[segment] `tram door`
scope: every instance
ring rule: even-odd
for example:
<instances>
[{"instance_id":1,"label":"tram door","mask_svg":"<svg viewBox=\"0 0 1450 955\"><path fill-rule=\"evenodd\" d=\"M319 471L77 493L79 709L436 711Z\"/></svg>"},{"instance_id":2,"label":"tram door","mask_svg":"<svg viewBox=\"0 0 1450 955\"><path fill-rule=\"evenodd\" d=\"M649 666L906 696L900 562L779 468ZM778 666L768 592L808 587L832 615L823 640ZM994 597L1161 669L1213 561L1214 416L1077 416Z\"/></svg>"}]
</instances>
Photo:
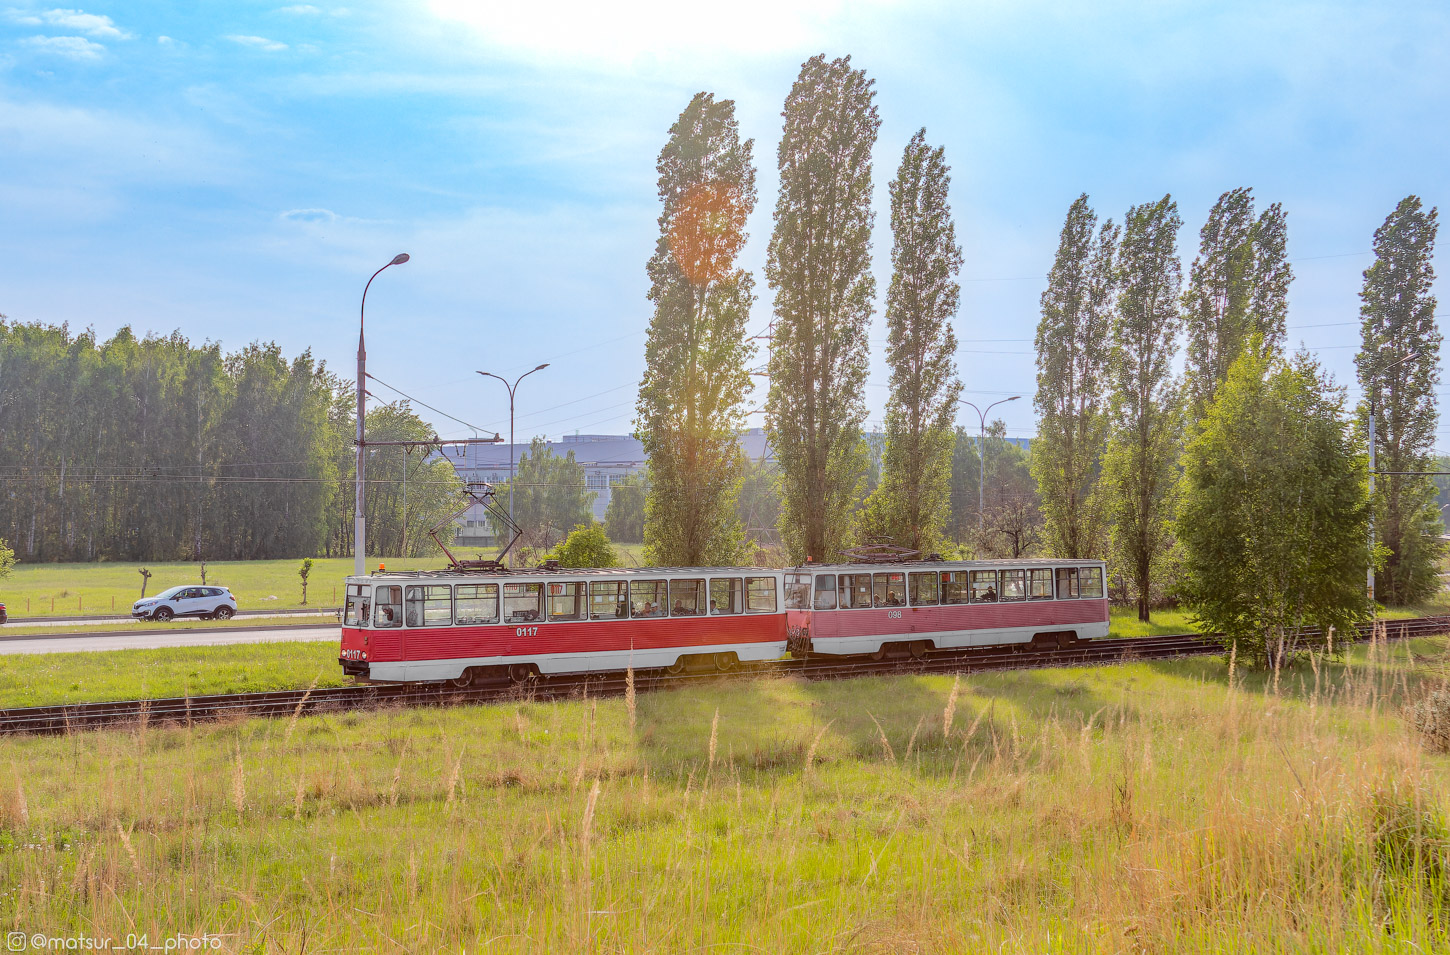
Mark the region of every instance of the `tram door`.
<instances>
[{"instance_id":1,"label":"tram door","mask_svg":"<svg viewBox=\"0 0 1450 955\"><path fill-rule=\"evenodd\" d=\"M812 638L827 638L839 636L839 616L833 612L838 608L837 585L837 576L833 573L817 573L814 577L812 592Z\"/></svg>"}]
</instances>

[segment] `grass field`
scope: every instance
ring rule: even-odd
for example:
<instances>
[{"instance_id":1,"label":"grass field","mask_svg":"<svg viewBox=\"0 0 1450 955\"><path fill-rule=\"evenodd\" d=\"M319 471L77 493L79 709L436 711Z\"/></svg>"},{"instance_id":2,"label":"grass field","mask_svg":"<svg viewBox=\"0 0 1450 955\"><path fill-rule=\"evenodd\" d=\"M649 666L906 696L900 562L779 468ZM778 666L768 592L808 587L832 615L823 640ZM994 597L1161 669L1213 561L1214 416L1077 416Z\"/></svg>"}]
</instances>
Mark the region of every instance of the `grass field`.
<instances>
[{"instance_id":1,"label":"grass field","mask_svg":"<svg viewBox=\"0 0 1450 955\"><path fill-rule=\"evenodd\" d=\"M131 620L112 622L98 622L10 624L0 631L0 637L39 636L79 633L107 633L160 630L166 632L173 630L223 630L295 627L314 627L320 625L338 625L335 612L316 614L292 614L272 616L236 618L231 620L205 620L195 617L176 618L164 624L155 621Z\"/></svg>"},{"instance_id":2,"label":"grass field","mask_svg":"<svg viewBox=\"0 0 1450 955\"><path fill-rule=\"evenodd\" d=\"M786 678L725 681L637 698L360 714L0 741L0 923L26 932L104 938L222 935L226 952L610 951L926 952L1443 951L1450 945L1450 840L1444 817L1450 758L1425 752L1400 715L1400 704L1446 679L1445 640L1356 649L1350 662L1232 678L1222 662L1208 659L1096 669L806 683Z\"/></svg>"},{"instance_id":3,"label":"grass field","mask_svg":"<svg viewBox=\"0 0 1450 955\"><path fill-rule=\"evenodd\" d=\"M16 564L10 576L0 581L0 598L12 617L69 616L87 614L129 613L132 603L140 597L142 566L153 572L146 590L151 596L173 586L201 583L199 563L112 563L104 562L80 564ZM207 583L230 587L237 600L239 610L295 609L301 605L300 559L258 561L207 562ZM340 603L344 578L353 572L353 559L349 558L315 559L309 580L309 607L336 607ZM411 560L383 558L389 570L436 569L443 565L441 557ZM375 569L379 561L370 559L369 569Z\"/></svg>"},{"instance_id":4,"label":"grass field","mask_svg":"<svg viewBox=\"0 0 1450 955\"><path fill-rule=\"evenodd\" d=\"M331 641L300 641L112 651L7 655L0 658L0 708L129 699L155 698L305 688L315 683L322 687L352 684L352 678L343 676L338 661L338 645Z\"/></svg>"}]
</instances>

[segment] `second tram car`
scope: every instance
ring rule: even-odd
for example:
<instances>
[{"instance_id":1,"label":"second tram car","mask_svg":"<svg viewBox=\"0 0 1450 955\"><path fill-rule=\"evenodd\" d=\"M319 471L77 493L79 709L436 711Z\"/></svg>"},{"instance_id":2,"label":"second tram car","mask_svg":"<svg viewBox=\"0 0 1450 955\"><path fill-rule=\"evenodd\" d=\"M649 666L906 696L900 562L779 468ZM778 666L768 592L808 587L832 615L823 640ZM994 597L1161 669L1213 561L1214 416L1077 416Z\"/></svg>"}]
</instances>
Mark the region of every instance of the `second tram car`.
<instances>
[{"instance_id":1,"label":"second tram car","mask_svg":"<svg viewBox=\"0 0 1450 955\"><path fill-rule=\"evenodd\" d=\"M1078 640L1105 637L1109 630L1109 604L1104 587L1105 563L1100 561L1019 560L1015 561L912 561L895 564L850 564L795 567L784 576L790 652L835 655L869 654L878 658L902 650L918 657L928 650L1014 644L1066 646Z\"/></svg>"},{"instance_id":2,"label":"second tram car","mask_svg":"<svg viewBox=\"0 0 1450 955\"><path fill-rule=\"evenodd\" d=\"M462 687L481 680L661 667L679 671L691 666L727 670L739 662L782 658L786 649L786 622L781 596L782 571L760 568L650 568L629 569L382 573L347 579L340 659L345 673L374 681L451 681Z\"/></svg>"}]
</instances>

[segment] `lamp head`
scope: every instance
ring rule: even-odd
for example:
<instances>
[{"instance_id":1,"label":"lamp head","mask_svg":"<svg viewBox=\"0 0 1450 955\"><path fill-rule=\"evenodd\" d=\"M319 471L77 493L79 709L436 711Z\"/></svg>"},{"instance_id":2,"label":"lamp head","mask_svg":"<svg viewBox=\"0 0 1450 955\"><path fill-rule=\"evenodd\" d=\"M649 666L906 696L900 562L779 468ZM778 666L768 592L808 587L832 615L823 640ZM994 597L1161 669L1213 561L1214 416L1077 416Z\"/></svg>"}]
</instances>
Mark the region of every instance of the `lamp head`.
<instances>
[{"instance_id":1,"label":"lamp head","mask_svg":"<svg viewBox=\"0 0 1450 955\"><path fill-rule=\"evenodd\" d=\"M390 265L400 265L409 261L410 257L408 253L400 253L391 260Z\"/></svg>"},{"instance_id":2,"label":"lamp head","mask_svg":"<svg viewBox=\"0 0 1450 955\"><path fill-rule=\"evenodd\" d=\"M1008 401L1012 401L1017 400L1022 396L1018 395L1020 396L1012 396L1004 400Z\"/></svg>"},{"instance_id":3,"label":"lamp head","mask_svg":"<svg viewBox=\"0 0 1450 955\"><path fill-rule=\"evenodd\" d=\"M549 363L545 363L537 366L534 371L542 370L549 367Z\"/></svg>"}]
</instances>

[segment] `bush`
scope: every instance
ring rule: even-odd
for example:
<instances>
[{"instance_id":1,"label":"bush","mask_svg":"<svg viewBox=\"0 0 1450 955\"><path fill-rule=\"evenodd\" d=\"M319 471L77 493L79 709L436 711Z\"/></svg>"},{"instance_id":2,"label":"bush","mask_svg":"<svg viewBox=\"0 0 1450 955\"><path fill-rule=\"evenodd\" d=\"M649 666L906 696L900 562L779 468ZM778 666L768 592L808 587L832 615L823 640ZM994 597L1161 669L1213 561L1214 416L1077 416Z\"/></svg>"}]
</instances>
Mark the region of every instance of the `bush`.
<instances>
[{"instance_id":1,"label":"bush","mask_svg":"<svg viewBox=\"0 0 1450 955\"><path fill-rule=\"evenodd\" d=\"M1436 752L1450 752L1450 689L1442 688L1432 692L1413 705L1410 712L1410 720L1423 737L1426 746Z\"/></svg>"},{"instance_id":2,"label":"bush","mask_svg":"<svg viewBox=\"0 0 1450 955\"><path fill-rule=\"evenodd\" d=\"M548 554L548 558L558 560L560 567L579 568L619 567L619 560L602 524L592 523L578 525Z\"/></svg>"}]
</instances>

